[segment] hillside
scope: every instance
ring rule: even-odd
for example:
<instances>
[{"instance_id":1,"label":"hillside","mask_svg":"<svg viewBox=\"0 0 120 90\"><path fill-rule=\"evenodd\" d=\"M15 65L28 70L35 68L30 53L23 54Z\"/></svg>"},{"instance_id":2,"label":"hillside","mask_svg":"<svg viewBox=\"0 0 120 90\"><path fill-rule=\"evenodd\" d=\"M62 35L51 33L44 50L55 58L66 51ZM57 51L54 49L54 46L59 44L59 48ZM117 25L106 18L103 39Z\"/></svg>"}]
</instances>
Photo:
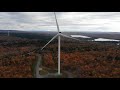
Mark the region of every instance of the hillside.
<instances>
[{"instance_id":1,"label":"hillside","mask_svg":"<svg viewBox=\"0 0 120 90\"><path fill-rule=\"evenodd\" d=\"M0 77L3 78L33 78L34 63L36 62L36 56L39 52L42 56L43 62L44 67L51 69L57 69L57 39L56 39L48 46L41 52L41 47L42 47L54 36L55 32L51 34L45 33L44 31L44 34L39 32L39 33L33 32L35 33L29 32L30 33L24 32L20 32L19 34L15 32L15 33L10 34L10 36L3 34L0 35ZM105 78L103 77L110 78L120 78L120 51L120 46L115 44L117 43L115 42L87 42L81 41L81 42L70 40L72 39L61 38L61 70L64 70L69 72L75 75L76 77L81 78ZM90 35L98 36L95 33L93 34ZM62 32L66 34L70 34L71 33ZM75 32L71 34L75 34L77 32Z\"/></svg>"}]
</instances>

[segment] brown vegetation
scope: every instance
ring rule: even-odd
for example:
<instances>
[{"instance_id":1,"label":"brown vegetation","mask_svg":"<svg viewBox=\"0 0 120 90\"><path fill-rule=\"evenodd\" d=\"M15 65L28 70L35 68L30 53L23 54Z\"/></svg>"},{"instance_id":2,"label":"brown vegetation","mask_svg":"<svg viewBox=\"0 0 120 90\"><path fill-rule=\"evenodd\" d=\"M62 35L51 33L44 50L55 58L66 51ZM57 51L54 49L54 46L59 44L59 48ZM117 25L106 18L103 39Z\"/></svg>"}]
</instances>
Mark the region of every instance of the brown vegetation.
<instances>
[{"instance_id":1,"label":"brown vegetation","mask_svg":"<svg viewBox=\"0 0 120 90\"><path fill-rule=\"evenodd\" d=\"M64 48L62 49L61 54L61 70L65 70L70 72L77 76L75 77L86 78L120 78L120 51L119 47L113 44L114 45L95 43L91 42L93 43L86 44L88 43L83 43L78 47L82 47L80 50L80 48L72 50L72 46L70 43L68 47L66 43L66 47L64 52ZM56 51L56 55L52 55L55 53L51 52L48 52L43 54L44 65L47 67L52 68L57 68L57 63L54 62L57 61L57 53ZM72 51L69 52L70 48ZM78 46L78 43L77 44Z\"/></svg>"}]
</instances>

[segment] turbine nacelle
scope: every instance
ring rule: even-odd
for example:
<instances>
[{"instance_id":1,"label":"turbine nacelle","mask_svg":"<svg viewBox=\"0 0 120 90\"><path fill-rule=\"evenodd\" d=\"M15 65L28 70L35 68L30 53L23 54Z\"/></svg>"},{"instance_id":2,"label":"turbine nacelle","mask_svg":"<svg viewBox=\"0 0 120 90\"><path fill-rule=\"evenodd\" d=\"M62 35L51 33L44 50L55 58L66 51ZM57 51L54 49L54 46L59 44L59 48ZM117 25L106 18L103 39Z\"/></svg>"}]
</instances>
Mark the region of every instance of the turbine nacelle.
<instances>
[{"instance_id":1,"label":"turbine nacelle","mask_svg":"<svg viewBox=\"0 0 120 90\"><path fill-rule=\"evenodd\" d=\"M57 35L60 36L61 35L61 31L60 33L59 31Z\"/></svg>"},{"instance_id":2,"label":"turbine nacelle","mask_svg":"<svg viewBox=\"0 0 120 90\"><path fill-rule=\"evenodd\" d=\"M56 38L59 36L62 37L60 36L65 37L71 39L77 40L80 41L80 40L66 35L64 34L59 33L53 37L41 50L42 50L50 43Z\"/></svg>"}]
</instances>

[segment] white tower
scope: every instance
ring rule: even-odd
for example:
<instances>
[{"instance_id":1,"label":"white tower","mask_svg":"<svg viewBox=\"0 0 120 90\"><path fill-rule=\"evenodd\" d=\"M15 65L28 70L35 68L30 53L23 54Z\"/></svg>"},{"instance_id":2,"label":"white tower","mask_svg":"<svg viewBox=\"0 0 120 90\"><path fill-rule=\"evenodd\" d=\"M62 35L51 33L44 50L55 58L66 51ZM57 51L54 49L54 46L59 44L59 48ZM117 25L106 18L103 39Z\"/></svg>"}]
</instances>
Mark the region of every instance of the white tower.
<instances>
[{"instance_id":1,"label":"white tower","mask_svg":"<svg viewBox=\"0 0 120 90\"><path fill-rule=\"evenodd\" d=\"M9 29L8 31L8 37L9 35Z\"/></svg>"}]
</instances>

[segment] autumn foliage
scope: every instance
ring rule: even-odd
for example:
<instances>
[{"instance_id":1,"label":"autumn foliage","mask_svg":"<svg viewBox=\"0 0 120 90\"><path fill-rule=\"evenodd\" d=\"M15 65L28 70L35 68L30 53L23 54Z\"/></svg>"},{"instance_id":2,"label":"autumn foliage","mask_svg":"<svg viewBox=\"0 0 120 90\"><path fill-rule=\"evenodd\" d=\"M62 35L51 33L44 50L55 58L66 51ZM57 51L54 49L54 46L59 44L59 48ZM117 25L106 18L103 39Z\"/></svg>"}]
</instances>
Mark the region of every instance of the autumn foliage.
<instances>
[{"instance_id":1,"label":"autumn foliage","mask_svg":"<svg viewBox=\"0 0 120 90\"><path fill-rule=\"evenodd\" d=\"M65 47L65 50L63 45L62 49L63 48L61 51L61 70L69 71L70 72L77 76L75 77L84 78L120 78L120 49L114 45L109 46L108 44L103 45L103 44L92 43L86 44L88 43L83 43L78 47L81 47L77 49L73 48L75 50L72 50L72 46L70 43L68 47L66 44L67 49L67 51ZM55 56L54 54L53 56L54 52L52 50L51 52L45 53L44 52L43 58L46 66L51 68L53 66L55 68L57 68L57 65L55 65L54 61L57 61L57 51ZM70 48L72 51L72 52L69 50Z\"/></svg>"},{"instance_id":2,"label":"autumn foliage","mask_svg":"<svg viewBox=\"0 0 120 90\"><path fill-rule=\"evenodd\" d=\"M15 42L13 43L17 42L18 42L18 44L17 44L13 44L11 47L9 44L11 42L12 43L11 41L9 42L9 40L9 38L7 42L8 44L3 43L1 43L0 48L0 78L32 78L33 76L32 66L36 59L36 57L35 53L32 53L28 54L29 51L33 49L33 47L31 46L19 46L17 45L20 44L22 40L23 42L23 39L17 39L13 38L15 39L10 39L11 40L12 40ZM3 39L5 38L2 39L6 42L5 40L7 40L7 38ZM4 44L6 45L3 45Z\"/></svg>"},{"instance_id":3,"label":"autumn foliage","mask_svg":"<svg viewBox=\"0 0 120 90\"><path fill-rule=\"evenodd\" d=\"M63 40L62 42L61 40L61 71L68 71L73 74L77 77L82 78L120 78L120 46L117 46L116 43L112 42L78 42L69 40L69 42ZM36 60L36 54L40 52L34 52L31 50L38 49L36 50L40 51L40 49L44 44L43 42L41 47L41 43L36 40L23 39L11 37L12 38L4 37L0 37L0 78L32 78L33 76L33 72L32 67L34 63ZM43 65L46 67L53 69L57 68L57 58L58 60L57 53L57 42L53 42L42 51L41 56L42 54ZM38 46L39 48L39 49L37 48Z\"/></svg>"}]
</instances>

